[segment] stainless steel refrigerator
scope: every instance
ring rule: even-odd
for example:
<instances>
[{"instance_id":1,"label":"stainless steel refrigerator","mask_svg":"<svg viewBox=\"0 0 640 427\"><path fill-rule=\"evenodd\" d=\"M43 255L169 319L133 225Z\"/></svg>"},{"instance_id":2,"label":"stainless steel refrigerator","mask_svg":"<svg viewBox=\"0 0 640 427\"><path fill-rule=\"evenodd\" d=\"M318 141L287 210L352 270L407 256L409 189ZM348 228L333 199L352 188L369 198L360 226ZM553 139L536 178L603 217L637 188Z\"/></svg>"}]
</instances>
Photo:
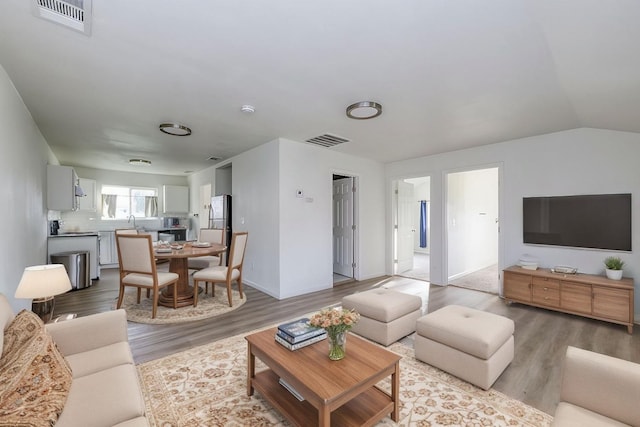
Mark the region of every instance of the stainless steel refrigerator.
<instances>
[{"instance_id":1,"label":"stainless steel refrigerator","mask_svg":"<svg viewBox=\"0 0 640 427\"><path fill-rule=\"evenodd\" d=\"M225 259L225 265L227 262L230 249L232 233L232 210L231 195L221 195L212 197L209 212L209 219L208 228L222 229L225 230L223 243L227 246L227 251Z\"/></svg>"}]
</instances>

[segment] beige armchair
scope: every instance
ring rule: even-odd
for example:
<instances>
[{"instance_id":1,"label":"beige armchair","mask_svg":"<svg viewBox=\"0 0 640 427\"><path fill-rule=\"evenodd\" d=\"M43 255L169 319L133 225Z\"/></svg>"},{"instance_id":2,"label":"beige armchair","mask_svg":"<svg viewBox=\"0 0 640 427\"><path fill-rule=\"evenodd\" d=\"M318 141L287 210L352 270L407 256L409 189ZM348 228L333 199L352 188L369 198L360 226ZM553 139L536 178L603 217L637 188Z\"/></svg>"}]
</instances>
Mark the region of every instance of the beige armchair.
<instances>
[{"instance_id":1,"label":"beige armchair","mask_svg":"<svg viewBox=\"0 0 640 427\"><path fill-rule=\"evenodd\" d=\"M140 303L141 289L146 289L153 293L152 318L156 317L159 294L160 289L173 285L173 309L177 308L177 288L178 274L169 272L157 272L151 235L129 234L116 234L116 239L120 271L120 289L116 308L120 308L123 301L125 286L137 287L137 302Z\"/></svg>"},{"instance_id":2,"label":"beige armchair","mask_svg":"<svg viewBox=\"0 0 640 427\"><path fill-rule=\"evenodd\" d=\"M569 346L567 350L563 366L560 400L554 416L553 426L573 426L577 427L592 426L622 426L627 425L640 426L640 364Z\"/></svg>"},{"instance_id":3,"label":"beige armchair","mask_svg":"<svg viewBox=\"0 0 640 427\"><path fill-rule=\"evenodd\" d=\"M232 281L237 283L239 292L241 298L243 297L242 284L242 270L246 245L248 236L248 232L233 233L229 255L229 259L228 266L216 266L200 270L193 275L194 281L194 307L197 303L199 282L212 283L212 295L214 295L215 289L215 283L226 283L229 306L233 305L232 300L231 285Z\"/></svg>"}]
</instances>

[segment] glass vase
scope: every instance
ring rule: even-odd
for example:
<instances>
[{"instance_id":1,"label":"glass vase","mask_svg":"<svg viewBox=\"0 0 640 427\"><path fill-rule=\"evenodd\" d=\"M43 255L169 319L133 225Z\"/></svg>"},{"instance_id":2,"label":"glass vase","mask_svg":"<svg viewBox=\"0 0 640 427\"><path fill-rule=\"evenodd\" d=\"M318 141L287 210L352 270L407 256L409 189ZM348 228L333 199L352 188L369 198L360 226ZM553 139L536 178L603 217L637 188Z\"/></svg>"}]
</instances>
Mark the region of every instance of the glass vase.
<instances>
[{"instance_id":1,"label":"glass vase","mask_svg":"<svg viewBox=\"0 0 640 427\"><path fill-rule=\"evenodd\" d=\"M345 357L346 349L346 342L347 332L339 332L335 333L328 333L329 352L329 356L330 360L340 360Z\"/></svg>"}]
</instances>

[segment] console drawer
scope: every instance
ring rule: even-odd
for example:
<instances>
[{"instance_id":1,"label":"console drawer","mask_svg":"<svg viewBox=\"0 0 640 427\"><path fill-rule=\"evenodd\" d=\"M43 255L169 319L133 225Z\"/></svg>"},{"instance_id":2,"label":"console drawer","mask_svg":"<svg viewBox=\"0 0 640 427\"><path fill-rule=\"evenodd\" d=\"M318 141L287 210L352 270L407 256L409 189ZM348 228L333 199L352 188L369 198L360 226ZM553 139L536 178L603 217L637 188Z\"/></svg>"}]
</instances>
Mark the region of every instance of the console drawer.
<instances>
[{"instance_id":1,"label":"console drawer","mask_svg":"<svg viewBox=\"0 0 640 427\"><path fill-rule=\"evenodd\" d=\"M558 307L560 304L560 285L558 280L556 280L545 278L533 277L532 284L532 302L538 304L554 307Z\"/></svg>"}]
</instances>

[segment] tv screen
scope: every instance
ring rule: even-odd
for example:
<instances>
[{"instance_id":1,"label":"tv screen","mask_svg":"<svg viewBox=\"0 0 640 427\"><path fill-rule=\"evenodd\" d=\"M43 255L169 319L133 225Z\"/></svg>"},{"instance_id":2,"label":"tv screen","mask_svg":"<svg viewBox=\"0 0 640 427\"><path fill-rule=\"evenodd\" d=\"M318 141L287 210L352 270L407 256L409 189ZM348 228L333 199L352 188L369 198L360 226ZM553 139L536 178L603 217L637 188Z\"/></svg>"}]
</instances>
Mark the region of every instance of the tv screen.
<instances>
[{"instance_id":1,"label":"tv screen","mask_svg":"<svg viewBox=\"0 0 640 427\"><path fill-rule=\"evenodd\" d=\"M604 194L596 195L554 196L548 197L523 197L523 239L526 244L538 244L585 248L631 251L631 194Z\"/></svg>"}]
</instances>

